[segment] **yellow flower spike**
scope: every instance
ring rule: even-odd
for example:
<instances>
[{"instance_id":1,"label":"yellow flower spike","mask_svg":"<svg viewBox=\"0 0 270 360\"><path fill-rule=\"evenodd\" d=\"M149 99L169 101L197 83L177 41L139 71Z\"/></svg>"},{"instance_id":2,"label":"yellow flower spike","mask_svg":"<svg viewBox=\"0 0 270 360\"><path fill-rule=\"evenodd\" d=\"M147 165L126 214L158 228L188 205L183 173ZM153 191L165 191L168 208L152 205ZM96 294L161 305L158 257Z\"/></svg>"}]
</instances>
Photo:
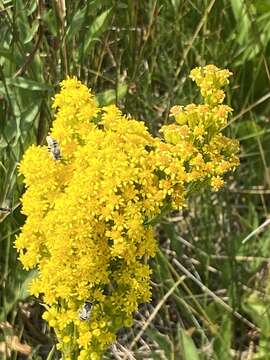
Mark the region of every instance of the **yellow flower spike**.
<instances>
[{"instance_id":1,"label":"yellow flower spike","mask_svg":"<svg viewBox=\"0 0 270 360\"><path fill-rule=\"evenodd\" d=\"M56 141L61 155L55 160L48 151L46 146L32 146L26 151L19 168L26 185L26 191L22 198L23 212L28 218L15 242L20 261L26 269L37 268L38 272L30 287L31 294L42 297L47 306L43 317L54 329L59 341L58 347L65 359L76 357L80 360L100 359L105 349L115 340L118 329L123 326L131 326L133 313L138 309L139 304L151 300L151 272L147 260L155 255L157 250L153 227L167 211L184 208L191 189L209 185L216 192L224 183L224 175L238 166L238 142L221 135L220 130L226 126L228 116L233 109L223 104L224 94L221 88L228 83L229 71L210 66L194 69L191 73L191 78L196 81L205 100L204 104L190 104L186 106L174 106L171 111L176 123L163 126L160 131L164 139L151 135L143 123L127 117L115 105L99 108L90 90L75 78L68 78L61 83L61 92L54 97L55 120L49 136Z\"/></svg>"},{"instance_id":2,"label":"yellow flower spike","mask_svg":"<svg viewBox=\"0 0 270 360\"><path fill-rule=\"evenodd\" d=\"M201 93L207 104L214 106L222 103L225 97L225 92L219 89L230 83L229 82L228 78L233 74L226 69L222 70L213 65L208 65L204 67L199 67L192 70L190 76L191 79L196 82L200 89Z\"/></svg>"}]
</instances>

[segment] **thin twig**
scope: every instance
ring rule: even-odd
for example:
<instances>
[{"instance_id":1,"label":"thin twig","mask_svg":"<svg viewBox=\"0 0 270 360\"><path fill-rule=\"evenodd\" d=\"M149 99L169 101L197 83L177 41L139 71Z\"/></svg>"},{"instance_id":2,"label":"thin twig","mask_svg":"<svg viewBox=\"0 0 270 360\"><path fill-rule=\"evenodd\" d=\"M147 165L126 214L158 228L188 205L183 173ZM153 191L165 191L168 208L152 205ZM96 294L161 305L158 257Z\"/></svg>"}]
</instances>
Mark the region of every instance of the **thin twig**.
<instances>
[{"instance_id":1,"label":"thin twig","mask_svg":"<svg viewBox=\"0 0 270 360\"><path fill-rule=\"evenodd\" d=\"M195 282L201 289L203 291L212 297L215 301L223 306L223 308L240 320L252 329L257 331L260 332L260 329L255 325L243 316L238 312L234 310L224 301L208 288L201 282L189 271L180 263L175 259L173 259L173 263L189 278Z\"/></svg>"},{"instance_id":2,"label":"thin twig","mask_svg":"<svg viewBox=\"0 0 270 360\"><path fill-rule=\"evenodd\" d=\"M250 111L257 106L265 101L270 98L270 92L263 96L255 102L247 107L248 108L243 109L239 114L233 117L232 118L228 123L226 126L226 127L230 125L235 121L240 118L246 113Z\"/></svg>"},{"instance_id":3,"label":"thin twig","mask_svg":"<svg viewBox=\"0 0 270 360\"><path fill-rule=\"evenodd\" d=\"M218 260L227 260L233 258L232 257L225 255L219 255L211 254L207 253L195 246L190 243L182 237L180 236L176 236L176 239L182 243L189 248L194 249L200 253L202 255L208 258ZM259 261L266 262L270 261L270 257L254 256L234 256L233 259L236 261Z\"/></svg>"},{"instance_id":4,"label":"thin twig","mask_svg":"<svg viewBox=\"0 0 270 360\"><path fill-rule=\"evenodd\" d=\"M179 284L185 280L186 276L182 276L170 289L163 297L161 300L154 309L153 311L145 323L140 331L133 340L129 347L128 348L130 351L133 348L142 335L153 320L162 306L166 302L170 295L174 294L173 293L179 285ZM127 360L126 356L123 360Z\"/></svg>"},{"instance_id":5,"label":"thin twig","mask_svg":"<svg viewBox=\"0 0 270 360\"><path fill-rule=\"evenodd\" d=\"M249 234L242 242L242 244L245 244L248 240L259 232L270 223L270 219L265 220L259 227L258 227Z\"/></svg>"},{"instance_id":6,"label":"thin twig","mask_svg":"<svg viewBox=\"0 0 270 360\"><path fill-rule=\"evenodd\" d=\"M262 186L261 188L257 187L258 188L248 189L240 189L234 188L236 189L230 189L229 191L233 193L248 194L261 195L265 195L270 194L270 190L268 189L264 189Z\"/></svg>"}]
</instances>

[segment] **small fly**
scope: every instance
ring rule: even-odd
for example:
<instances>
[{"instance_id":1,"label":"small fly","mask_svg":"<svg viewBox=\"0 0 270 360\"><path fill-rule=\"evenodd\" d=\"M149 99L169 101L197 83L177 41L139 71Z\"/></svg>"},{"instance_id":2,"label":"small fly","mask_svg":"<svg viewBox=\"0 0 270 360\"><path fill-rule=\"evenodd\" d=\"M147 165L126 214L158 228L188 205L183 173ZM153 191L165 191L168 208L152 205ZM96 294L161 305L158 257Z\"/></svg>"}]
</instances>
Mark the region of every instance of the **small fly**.
<instances>
[{"instance_id":1,"label":"small fly","mask_svg":"<svg viewBox=\"0 0 270 360\"><path fill-rule=\"evenodd\" d=\"M80 320L85 321L89 319L90 317L93 304L93 303L89 301L85 301L85 302L81 310L80 309L79 318Z\"/></svg>"}]
</instances>

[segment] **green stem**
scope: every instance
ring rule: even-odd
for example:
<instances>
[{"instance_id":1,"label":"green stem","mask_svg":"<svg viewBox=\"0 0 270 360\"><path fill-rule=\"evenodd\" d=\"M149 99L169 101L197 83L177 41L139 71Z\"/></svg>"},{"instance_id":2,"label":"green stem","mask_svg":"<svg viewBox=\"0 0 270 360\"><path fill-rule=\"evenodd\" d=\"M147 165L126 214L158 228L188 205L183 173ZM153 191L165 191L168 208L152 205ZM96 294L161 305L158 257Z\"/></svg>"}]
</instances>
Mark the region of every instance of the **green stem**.
<instances>
[{"instance_id":1,"label":"green stem","mask_svg":"<svg viewBox=\"0 0 270 360\"><path fill-rule=\"evenodd\" d=\"M152 226L158 224L164 216L172 210L172 206L171 202L166 202L161 209L160 214L150 219L145 220L144 222L144 226L148 226L150 225Z\"/></svg>"}]
</instances>

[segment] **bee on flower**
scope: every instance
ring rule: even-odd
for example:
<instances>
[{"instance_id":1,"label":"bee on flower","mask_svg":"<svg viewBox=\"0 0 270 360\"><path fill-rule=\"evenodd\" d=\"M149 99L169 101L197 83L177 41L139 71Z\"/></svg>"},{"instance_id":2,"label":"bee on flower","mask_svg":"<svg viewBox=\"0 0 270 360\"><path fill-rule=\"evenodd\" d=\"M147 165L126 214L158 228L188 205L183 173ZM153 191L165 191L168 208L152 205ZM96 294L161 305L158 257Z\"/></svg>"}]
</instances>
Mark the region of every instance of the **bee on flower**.
<instances>
[{"instance_id":1,"label":"bee on flower","mask_svg":"<svg viewBox=\"0 0 270 360\"><path fill-rule=\"evenodd\" d=\"M51 153L53 160L61 160L61 154L59 145L57 141L50 136L47 136L46 139L48 146L48 148Z\"/></svg>"},{"instance_id":2,"label":"bee on flower","mask_svg":"<svg viewBox=\"0 0 270 360\"><path fill-rule=\"evenodd\" d=\"M80 311L79 315L79 319L83 321L89 320L91 314L93 303L89 301L85 301L85 302L83 306Z\"/></svg>"}]
</instances>

